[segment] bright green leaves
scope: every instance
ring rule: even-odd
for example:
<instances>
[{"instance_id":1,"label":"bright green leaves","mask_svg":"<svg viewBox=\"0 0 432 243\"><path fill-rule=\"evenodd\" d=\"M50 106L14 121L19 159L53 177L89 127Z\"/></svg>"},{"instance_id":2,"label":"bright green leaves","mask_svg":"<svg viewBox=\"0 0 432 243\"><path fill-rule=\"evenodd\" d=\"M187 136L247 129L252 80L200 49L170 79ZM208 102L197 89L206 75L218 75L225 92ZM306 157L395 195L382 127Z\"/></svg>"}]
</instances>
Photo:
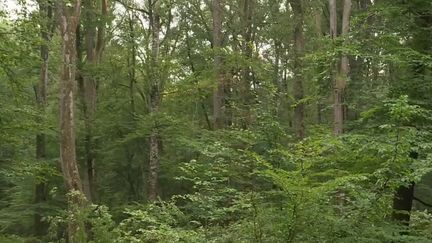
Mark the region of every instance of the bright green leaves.
<instances>
[{"instance_id":1,"label":"bright green leaves","mask_svg":"<svg viewBox=\"0 0 432 243\"><path fill-rule=\"evenodd\" d=\"M386 104L386 106L389 110L389 114L391 119L395 122L399 124L401 124L409 122L418 117L422 114L422 109L417 105L410 105L408 101L408 97L409 96L405 95L403 96L391 103Z\"/></svg>"}]
</instances>

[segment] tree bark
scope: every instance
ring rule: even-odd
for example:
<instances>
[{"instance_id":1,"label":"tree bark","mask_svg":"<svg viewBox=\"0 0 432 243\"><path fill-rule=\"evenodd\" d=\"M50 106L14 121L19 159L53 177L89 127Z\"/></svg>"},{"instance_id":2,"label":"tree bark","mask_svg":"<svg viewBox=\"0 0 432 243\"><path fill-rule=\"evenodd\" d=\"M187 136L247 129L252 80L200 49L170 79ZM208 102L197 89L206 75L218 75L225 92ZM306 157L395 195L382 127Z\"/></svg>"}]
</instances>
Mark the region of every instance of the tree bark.
<instances>
[{"instance_id":1,"label":"tree bark","mask_svg":"<svg viewBox=\"0 0 432 243\"><path fill-rule=\"evenodd\" d=\"M415 185L416 184L412 183L410 185L406 186L401 186L397 189L393 199L393 209L392 218L397 221L407 226L409 226L410 220L410 214L412 209L414 197L414 189Z\"/></svg>"},{"instance_id":2,"label":"tree bark","mask_svg":"<svg viewBox=\"0 0 432 243\"><path fill-rule=\"evenodd\" d=\"M344 96L346 87L349 70L349 58L345 55L341 57L340 68L337 72L334 89L334 135L341 135L343 132L345 113ZM346 37L349 31L350 16L351 16L352 0L344 0L343 12L342 19L342 25L341 36ZM335 0L330 0L331 4L331 15L330 19L331 25L331 34L332 38L337 38L337 21L334 19L337 18L336 5Z\"/></svg>"},{"instance_id":3,"label":"tree bark","mask_svg":"<svg viewBox=\"0 0 432 243\"><path fill-rule=\"evenodd\" d=\"M243 3L242 21L243 35L244 40L242 44L243 53L246 63L243 68L243 77L242 82L243 82L240 86L240 92L242 104L241 110L242 110L241 124L240 124L243 129L247 129L252 121L251 107L252 101L251 87L253 84L253 71L250 64L252 60L253 54L253 18L254 0L244 0Z\"/></svg>"},{"instance_id":4,"label":"tree bark","mask_svg":"<svg viewBox=\"0 0 432 243\"><path fill-rule=\"evenodd\" d=\"M343 133L343 114L341 114L341 94L338 85L338 65L335 65L335 69L333 70L334 86L334 92L333 97L334 101L333 108L333 131L335 135L339 135ZM329 0L330 26L330 36L334 41L338 36L337 10L336 0Z\"/></svg>"},{"instance_id":5,"label":"tree bark","mask_svg":"<svg viewBox=\"0 0 432 243\"><path fill-rule=\"evenodd\" d=\"M66 187L70 197L68 206L72 209L77 207L79 208L83 206L85 201L76 158L75 131L75 103L74 99L75 95L75 80L76 58L76 29L79 22L81 5L81 1L77 0L71 2L59 1L58 4L62 45L62 72L60 86L60 153L61 165ZM80 222L74 216L68 223L68 242L78 242L78 233L83 231Z\"/></svg>"},{"instance_id":6,"label":"tree bark","mask_svg":"<svg viewBox=\"0 0 432 243\"><path fill-rule=\"evenodd\" d=\"M85 70L81 70L83 74L83 91L80 93L85 96L82 98L83 102L82 107L83 105L85 132L85 145L86 169L84 179L84 191L88 200L93 201L97 201L96 178L96 143L94 140L93 127L95 116L97 100L97 81L92 72L85 72ZM105 21L95 21L96 7L97 5L95 0L86 0L84 3L86 12L85 17L85 27L86 61L86 65L91 69L97 66L100 62L105 42ZM101 0L101 14L102 18L106 17L108 13L108 4L107 0Z\"/></svg>"},{"instance_id":7,"label":"tree bark","mask_svg":"<svg viewBox=\"0 0 432 243\"><path fill-rule=\"evenodd\" d=\"M214 129L220 129L224 128L225 124L224 104L225 96L224 88L225 84L225 80L222 65L222 57L221 53L223 35L222 32L222 11L223 9L220 0L212 0L212 8L213 30L213 48L215 52L214 61L214 68L215 72L216 82L213 94L213 109Z\"/></svg>"},{"instance_id":8,"label":"tree bark","mask_svg":"<svg viewBox=\"0 0 432 243\"><path fill-rule=\"evenodd\" d=\"M154 2L149 0L149 13L151 32L151 60L150 75L151 79L150 102L150 111L153 115L159 111L161 99L161 93L162 85L159 70L159 66L160 36L161 26L159 12L159 1ZM156 120L150 135L150 147L149 170L149 184L148 197L149 201L156 201L158 197L158 185L160 165L160 147L161 141L157 122Z\"/></svg>"},{"instance_id":9,"label":"tree bark","mask_svg":"<svg viewBox=\"0 0 432 243\"><path fill-rule=\"evenodd\" d=\"M47 95L49 76L48 74L49 70L49 43L50 43L53 31L53 4L49 1L40 0L38 1L40 16L41 14L41 33L42 43L40 49L41 64L39 84L36 90L36 99L41 114L45 114L45 110L47 105ZM40 161L46 160L46 136L44 133L36 134L36 159ZM46 234L48 227L48 223L42 220L43 215L38 208L34 217L35 235L42 236ZM46 202L48 191L47 184L44 182L37 182L35 189L35 203L38 204Z\"/></svg>"},{"instance_id":10,"label":"tree bark","mask_svg":"<svg viewBox=\"0 0 432 243\"><path fill-rule=\"evenodd\" d=\"M314 23L315 27L316 37L317 38L319 39L323 37L322 22L322 8L321 6L314 9ZM316 105L317 119L317 123L320 124L323 122L323 117L322 113L323 105L320 97ZM317 49L319 49L321 48L319 44L319 42L316 43L318 44L314 47Z\"/></svg>"},{"instance_id":11,"label":"tree bark","mask_svg":"<svg viewBox=\"0 0 432 243\"><path fill-rule=\"evenodd\" d=\"M304 112L305 107L303 102L304 94L303 86L302 61L304 50L303 15L303 9L301 0L290 0L290 4L293 11L295 24L294 31L294 66L293 68L294 72L294 76L293 89L295 102L294 117L294 127L297 139L303 139L305 136Z\"/></svg>"},{"instance_id":12,"label":"tree bark","mask_svg":"<svg viewBox=\"0 0 432 243\"><path fill-rule=\"evenodd\" d=\"M129 86L130 106L132 115L136 114L135 113L135 100L134 96L136 79L136 46L135 42L134 23L134 19L133 14L128 14L129 36L130 52L130 56L128 59L128 66Z\"/></svg>"}]
</instances>

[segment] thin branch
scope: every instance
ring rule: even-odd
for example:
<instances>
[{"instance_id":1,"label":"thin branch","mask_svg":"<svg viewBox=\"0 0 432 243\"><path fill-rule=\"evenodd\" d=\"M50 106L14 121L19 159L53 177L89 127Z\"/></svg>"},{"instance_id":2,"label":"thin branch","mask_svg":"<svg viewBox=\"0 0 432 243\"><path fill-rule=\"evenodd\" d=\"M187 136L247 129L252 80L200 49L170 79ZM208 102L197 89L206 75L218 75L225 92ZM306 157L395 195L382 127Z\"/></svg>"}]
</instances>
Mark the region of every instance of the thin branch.
<instances>
[{"instance_id":1,"label":"thin branch","mask_svg":"<svg viewBox=\"0 0 432 243\"><path fill-rule=\"evenodd\" d=\"M431 207L432 209L432 204L426 202L414 196L414 198L413 199L428 207Z\"/></svg>"},{"instance_id":2,"label":"thin branch","mask_svg":"<svg viewBox=\"0 0 432 243\"><path fill-rule=\"evenodd\" d=\"M148 11L144 9L132 6L129 5L125 3L121 0L115 0L116 2L120 4L124 7L129 10L137 11L145 14L148 15L150 14L149 11Z\"/></svg>"}]
</instances>

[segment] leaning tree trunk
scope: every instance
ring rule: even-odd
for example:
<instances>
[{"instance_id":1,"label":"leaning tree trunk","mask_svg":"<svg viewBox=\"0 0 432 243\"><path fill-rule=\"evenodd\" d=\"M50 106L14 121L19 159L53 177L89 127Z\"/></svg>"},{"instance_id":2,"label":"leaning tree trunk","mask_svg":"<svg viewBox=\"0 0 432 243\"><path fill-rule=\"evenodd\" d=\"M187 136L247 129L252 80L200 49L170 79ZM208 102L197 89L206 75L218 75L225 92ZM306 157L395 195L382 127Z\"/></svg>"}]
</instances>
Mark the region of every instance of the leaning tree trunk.
<instances>
[{"instance_id":1,"label":"leaning tree trunk","mask_svg":"<svg viewBox=\"0 0 432 243\"><path fill-rule=\"evenodd\" d=\"M305 136L305 130L304 117L305 109L304 104L302 100L304 98L302 66L302 59L304 51L303 17L303 9L301 0L290 0L290 4L293 11L295 27L294 28L294 76L293 89L295 101L294 120L294 124L296 136L299 139L303 139Z\"/></svg>"},{"instance_id":2,"label":"leaning tree trunk","mask_svg":"<svg viewBox=\"0 0 432 243\"><path fill-rule=\"evenodd\" d=\"M159 1L154 2L149 0L150 9L149 14L151 30L151 61L149 70L150 70L151 83L150 94L150 112L153 114L157 113L159 109L161 100L161 91L162 85L158 66L160 46L160 34L161 26L159 12ZM156 201L158 196L158 185L160 165L160 135L158 131L158 124L155 124L151 131L150 138L150 147L149 170L149 184L148 197L149 201Z\"/></svg>"},{"instance_id":3,"label":"leaning tree trunk","mask_svg":"<svg viewBox=\"0 0 432 243\"><path fill-rule=\"evenodd\" d=\"M221 52L223 35L222 32L222 6L220 0L212 0L212 8L213 30L213 50L215 51L214 62L214 66L215 72L216 82L213 94L213 109L214 129L222 129L225 125L224 105L225 99L225 83L223 71L222 66L222 57Z\"/></svg>"},{"instance_id":4,"label":"leaning tree trunk","mask_svg":"<svg viewBox=\"0 0 432 243\"><path fill-rule=\"evenodd\" d=\"M82 207L85 201L76 158L75 133L75 104L74 100L75 94L75 80L76 58L76 29L79 22L81 4L80 0L69 2L59 0L58 4L62 45L62 72L60 86L60 152L61 166L67 190L69 194L69 207L71 210ZM78 238L79 233L84 234L82 225L73 215L68 222L68 242L79 242L81 238Z\"/></svg>"},{"instance_id":5,"label":"leaning tree trunk","mask_svg":"<svg viewBox=\"0 0 432 243\"><path fill-rule=\"evenodd\" d=\"M49 67L49 43L51 39L53 31L53 6L52 2L43 0L38 1L40 16L41 14L41 33L42 43L40 49L41 64L39 84L36 90L36 97L38 106L41 114L45 114L45 110L47 105L47 95L49 76L48 77ZM46 136L44 133L36 134L36 159L40 161L46 160ZM35 235L40 236L45 235L48 228L47 223L42 220L42 214L38 208L34 218ZM35 189L35 203L37 204L46 202L47 198L48 190L46 183L42 181L37 183Z\"/></svg>"}]
</instances>

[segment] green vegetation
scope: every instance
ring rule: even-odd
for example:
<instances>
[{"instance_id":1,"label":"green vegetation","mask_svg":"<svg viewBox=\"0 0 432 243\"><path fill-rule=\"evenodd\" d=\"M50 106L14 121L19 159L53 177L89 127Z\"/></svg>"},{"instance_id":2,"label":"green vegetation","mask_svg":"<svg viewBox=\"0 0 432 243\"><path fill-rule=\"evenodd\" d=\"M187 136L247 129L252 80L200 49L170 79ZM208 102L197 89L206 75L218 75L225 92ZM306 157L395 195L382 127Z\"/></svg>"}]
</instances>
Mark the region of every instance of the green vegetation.
<instances>
[{"instance_id":1,"label":"green vegetation","mask_svg":"<svg viewBox=\"0 0 432 243\"><path fill-rule=\"evenodd\" d=\"M330 242L432 242L432 0L164 0L22 0L0 2L0 85L0 242L92 242L96 243L125 242ZM11 6L19 7L16 13Z\"/></svg>"}]
</instances>

